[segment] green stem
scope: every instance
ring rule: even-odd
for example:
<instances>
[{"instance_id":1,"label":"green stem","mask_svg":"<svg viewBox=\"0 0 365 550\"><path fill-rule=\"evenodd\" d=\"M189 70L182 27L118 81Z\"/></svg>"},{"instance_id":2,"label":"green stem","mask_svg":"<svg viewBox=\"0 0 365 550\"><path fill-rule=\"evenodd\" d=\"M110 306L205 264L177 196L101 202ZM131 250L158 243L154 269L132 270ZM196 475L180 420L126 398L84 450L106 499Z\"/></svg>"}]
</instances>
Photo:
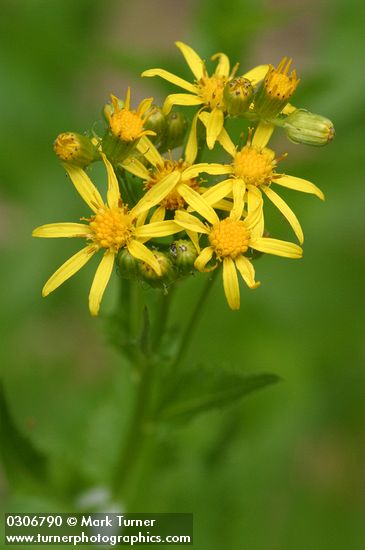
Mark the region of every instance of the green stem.
<instances>
[{"instance_id":1,"label":"green stem","mask_svg":"<svg viewBox=\"0 0 365 550\"><path fill-rule=\"evenodd\" d=\"M173 367L176 369L180 364L185 357L190 345L191 341L192 335L199 321L203 311L203 307L208 297L215 280L218 270L216 269L211 275L206 282L198 300L186 325L185 330L182 336L178 350L173 363Z\"/></svg>"},{"instance_id":2,"label":"green stem","mask_svg":"<svg viewBox=\"0 0 365 550\"><path fill-rule=\"evenodd\" d=\"M145 361L141 372L141 376L138 383L135 401L126 438L116 467L113 485L114 489L114 496L117 498L122 498L126 496L128 482L132 474L137 461L140 449L144 441L145 433L144 429L146 424L150 390L153 379L153 363Z\"/></svg>"}]
</instances>

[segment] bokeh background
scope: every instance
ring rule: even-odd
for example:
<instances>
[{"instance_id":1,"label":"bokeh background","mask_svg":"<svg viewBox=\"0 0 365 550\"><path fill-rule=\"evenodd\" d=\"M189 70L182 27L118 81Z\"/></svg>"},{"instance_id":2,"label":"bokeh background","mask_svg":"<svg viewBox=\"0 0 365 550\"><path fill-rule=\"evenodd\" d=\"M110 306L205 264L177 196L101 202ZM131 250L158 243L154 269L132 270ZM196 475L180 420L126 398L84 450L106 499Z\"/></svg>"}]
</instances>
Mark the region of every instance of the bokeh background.
<instances>
[{"instance_id":1,"label":"bokeh background","mask_svg":"<svg viewBox=\"0 0 365 550\"><path fill-rule=\"evenodd\" d=\"M306 236L304 260L295 262L264 256L256 266L263 286L255 293L242 288L242 309L234 314L227 308L220 283L215 285L186 359L189 364L204 362L213 371L230 365L244 373L275 372L283 381L227 408L202 415L164 436L137 490L136 511L194 511L196 545L198 549L303 550L363 550L365 542L365 405L364 332L365 194L363 164L365 106L363 58L363 3L359 0L316 1L262 0L107 0L1 0L0 5L1 115L0 154L1 333L0 357L3 387L0 486L3 509L10 511L73 510L91 488L100 496L108 482L123 432L130 397L128 372L108 344L104 319L91 319L85 304L95 264L86 268L45 301L39 291L46 277L79 246L71 242L31 240L31 228L42 223L80 217L85 212L52 152L52 142L59 131L84 131L100 119L101 107L111 92L122 95L130 83L136 101L149 94L160 100L172 87L158 79L142 79L138 76L145 68L164 67L188 79L189 72L173 42L178 39L191 44L205 59L218 50L241 62L242 70L264 62L277 63L283 55L293 56L301 81L294 103L333 119L337 133L334 143L321 149L292 145L279 132L272 142L276 150L289 152L284 171L314 181L326 193L326 202L288 191L285 195L302 221ZM179 289L175 314L187 318L190 303L201 284L196 278ZM273 211L273 230L283 238L291 238L290 232ZM104 303L104 312L110 311L115 293L112 284ZM46 486L38 477L45 463L48 474Z\"/></svg>"}]
</instances>

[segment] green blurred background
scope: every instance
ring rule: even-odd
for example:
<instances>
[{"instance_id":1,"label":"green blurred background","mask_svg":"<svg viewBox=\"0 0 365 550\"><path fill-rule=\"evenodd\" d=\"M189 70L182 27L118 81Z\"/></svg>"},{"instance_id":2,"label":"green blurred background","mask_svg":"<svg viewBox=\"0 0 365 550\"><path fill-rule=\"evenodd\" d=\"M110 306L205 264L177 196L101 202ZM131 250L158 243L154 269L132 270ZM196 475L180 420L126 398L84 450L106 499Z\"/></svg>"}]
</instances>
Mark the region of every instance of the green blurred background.
<instances>
[{"instance_id":1,"label":"green blurred background","mask_svg":"<svg viewBox=\"0 0 365 550\"><path fill-rule=\"evenodd\" d=\"M88 291L95 265L88 266L45 301L39 294L44 280L78 247L77 243L31 240L32 227L52 221L75 220L85 212L52 152L52 142L59 131L84 131L100 118L100 109L111 91L122 96L130 83L136 102L148 94L160 99L173 88L158 79L140 79L138 75L146 68L163 67L189 79L189 72L173 43L177 39L188 42L206 59L215 51L224 51L244 69L263 62L277 63L283 55L293 56L301 81L294 103L331 118L338 131L334 142L323 150L291 144L278 132L273 141L274 149L290 153L284 167L287 172L313 181L326 193L326 202L292 192L283 193L300 217L306 236L304 260L296 262L265 256L256 264L262 287L254 293L242 288L242 308L232 313L226 306L221 284L216 283L187 357L188 364L204 362L213 371L232 364L237 371L248 373L274 372L284 381L226 409L204 414L160 436L159 446L137 488L136 511L194 511L196 549L305 550L362 550L365 545L365 497L364 244L363 140L364 136L363 4L358 0L338 0L326 3L311 0L295 3L285 0L136 0L132 3L121 0L2 0L0 25L1 185L1 360L4 391L8 409L7 427L17 441L12 449L8 432L3 436L2 451L7 466L0 470L0 489L4 510L18 511L74 510L86 491L107 486L125 424L130 397L129 373L108 345L104 319L91 319L86 308ZM198 277L179 288L175 313L184 319L201 282ZM273 229L282 239L293 237L273 212ZM47 462L50 484L41 487L37 468ZM114 280L103 304L104 313L111 310L116 284Z\"/></svg>"}]
</instances>

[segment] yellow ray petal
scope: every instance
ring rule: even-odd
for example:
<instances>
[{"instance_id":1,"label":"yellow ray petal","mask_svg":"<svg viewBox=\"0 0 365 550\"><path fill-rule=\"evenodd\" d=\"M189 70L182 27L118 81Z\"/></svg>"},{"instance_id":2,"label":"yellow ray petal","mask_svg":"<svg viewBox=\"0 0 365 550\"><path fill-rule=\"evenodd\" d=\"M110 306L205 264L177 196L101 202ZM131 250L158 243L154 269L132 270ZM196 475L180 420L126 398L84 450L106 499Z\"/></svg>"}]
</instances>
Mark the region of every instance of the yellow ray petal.
<instances>
[{"instance_id":1,"label":"yellow ray petal","mask_svg":"<svg viewBox=\"0 0 365 550\"><path fill-rule=\"evenodd\" d=\"M111 250L106 250L100 263L95 274L89 295L89 308L91 315L95 316L98 315L99 310L101 301L112 272L115 258L115 253Z\"/></svg>"},{"instance_id":2,"label":"yellow ray petal","mask_svg":"<svg viewBox=\"0 0 365 550\"><path fill-rule=\"evenodd\" d=\"M175 222L183 228L190 231L207 234L209 232L207 228L199 219L192 215L184 211L178 210L175 213Z\"/></svg>"},{"instance_id":3,"label":"yellow ray petal","mask_svg":"<svg viewBox=\"0 0 365 550\"><path fill-rule=\"evenodd\" d=\"M155 238L167 236L177 233L181 231L181 227L174 222L175 221L167 220L165 221L153 222L140 227L135 229L134 235L138 238Z\"/></svg>"},{"instance_id":4,"label":"yellow ray petal","mask_svg":"<svg viewBox=\"0 0 365 550\"><path fill-rule=\"evenodd\" d=\"M161 206L157 207L151 218L151 223L154 222L164 221L166 213L166 211L165 207Z\"/></svg>"},{"instance_id":5,"label":"yellow ray petal","mask_svg":"<svg viewBox=\"0 0 365 550\"><path fill-rule=\"evenodd\" d=\"M196 158L198 150L197 135L197 122L200 111L200 109L194 116L192 120L191 127L187 143L185 150L185 161L189 164L193 164Z\"/></svg>"},{"instance_id":6,"label":"yellow ray petal","mask_svg":"<svg viewBox=\"0 0 365 550\"><path fill-rule=\"evenodd\" d=\"M217 139L217 140L228 153L233 157L235 156L236 152L236 148L227 132L224 127L223 127ZM210 115L206 110L200 113L199 117L203 124L207 127Z\"/></svg>"},{"instance_id":7,"label":"yellow ray petal","mask_svg":"<svg viewBox=\"0 0 365 550\"><path fill-rule=\"evenodd\" d=\"M230 63L229 59L226 54L222 53L215 53L211 58L212 62L218 59L218 64L215 71L214 75L219 76L228 77L230 73Z\"/></svg>"},{"instance_id":8,"label":"yellow ray petal","mask_svg":"<svg viewBox=\"0 0 365 550\"><path fill-rule=\"evenodd\" d=\"M230 214L230 218L237 221L237 220L241 219L243 213L244 203L244 199L246 190L246 186L243 180L238 178L234 182L232 187L233 203L233 207Z\"/></svg>"},{"instance_id":9,"label":"yellow ray petal","mask_svg":"<svg viewBox=\"0 0 365 550\"><path fill-rule=\"evenodd\" d=\"M213 148L218 137L222 130L224 123L224 115L222 110L216 107L210 114L208 122L206 129L207 137L207 144L209 149L213 149Z\"/></svg>"},{"instance_id":10,"label":"yellow ray petal","mask_svg":"<svg viewBox=\"0 0 365 550\"><path fill-rule=\"evenodd\" d=\"M260 282L255 282L255 271L253 266L251 262L245 257L241 255L241 256L237 257L235 261L236 266L242 277L245 282L249 288L254 289L260 286Z\"/></svg>"},{"instance_id":11,"label":"yellow ray petal","mask_svg":"<svg viewBox=\"0 0 365 550\"><path fill-rule=\"evenodd\" d=\"M145 193L136 205L132 208L131 212L137 216L144 211L148 210L162 201L172 190L176 185L180 179L180 172L173 172L169 174Z\"/></svg>"},{"instance_id":12,"label":"yellow ray petal","mask_svg":"<svg viewBox=\"0 0 365 550\"><path fill-rule=\"evenodd\" d=\"M255 131L252 141L252 146L262 149L266 147L271 137L275 127L274 125L265 121L261 120L258 125Z\"/></svg>"},{"instance_id":13,"label":"yellow ray petal","mask_svg":"<svg viewBox=\"0 0 365 550\"><path fill-rule=\"evenodd\" d=\"M281 112L283 114L288 115L297 110L297 107L294 106L290 104L287 104Z\"/></svg>"},{"instance_id":14,"label":"yellow ray petal","mask_svg":"<svg viewBox=\"0 0 365 550\"><path fill-rule=\"evenodd\" d=\"M235 181L234 179L228 179L218 183L211 187L201 195L203 200L205 200L208 204L212 206L219 202L222 199L228 196L232 191L232 187Z\"/></svg>"},{"instance_id":15,"label":"yellow ray petal","mask_svg":"<svg viewBox=\"0 0 365 550\"><path fill-rule=\"evenodd\" d=\"M242 75L245 79L246 78L251 81L252 85L254 86L262 80L264 79L268 71L269 67L269 65L259 65Z\"/></svg>"},{"instance_id":16,"label":"yellow ray petal","mask_svg":"<svg viewBox=\"0 0 365 550\"><path fill-rule=\"evenodd\" d=\"M234 261L228 257L223 259L223 282L224 290L229 307L233 310L238 310L240 307L240 295L238 279Z\"/></svg>"},{"instance_id":17,"label":"yellow ray petal","mask_svg":"<svg viewBox=\"0 0 365 550\"><path fill-rule=\"evenodd\" d=\"M163 105L162 111L166 116L171 110L174 105L191 106L195 106L200 105L204 102L199 97L195 95L187 94L179 93L181 94L171 94L167 96Z\"/></svg>"},{"instance_id":18,"label":"yellow ray petal","mask_svg":"<svg viewBox=\"0 0 365 550\"><path fill-rule=\"evenodd\" d=\"M273 182L284 187L299 191L306 193L313 194L322 200L325 198L323 193L317 186L310 182L306 180L296 177L285 175L276 174L275 178Z\"/></svg>"},{"instance_id":19,"label":"yellow ray petal","mask_svg":"<svg viewBox=\"0 0 365 550\"><path fill-rule=\"evenodd\" d=\"M213 255L214 249L210 246L206 247L206 249L205 247L196 259L194 263L194 267L199 271L203 272L206 271L208 272L213 270L217 267L215 265L209 268L206 268L206 264L210 261Z\"/></svg>"},{"instance_id":20,"label":"yellow ray petal","mask_svg":"<svg viewBox=\"0 0 365 550\"><path fill-rule=\"evenodd\" d=\"M198 234L196 232L186 229L186 232L189 238L190 238L198 253L200 253L199 238Z\"/></svg>"},{"instance_id":21,"label":"yellow ray petal","mask_svg":"<svg viewBox=\"0 0 365 550\"><path fill-rule=\"evenodd\" d=\"M196 93L196 89L195 85L169 72L165 70L155 68L157 69L152 69L144 71L141 76L144 77L151 77L158 76L192 93Z\"/></svg>"},{"instance_id":22,"label":"yellow ray petal","mask_svg":"<svg viewBox=\"0 0 365 550\"><path fill-rule=\"evenodd\" d=\"M107 202L110 208L114 208L118 207L120 196L119 185L113 168L106 156L102 152L102 158L107 170L108 180Z\"/></svg>"},{"instance_id":23,"label":"yellow ray petal","mask_svg":"<svg viewBox=\"0 0 365 550\"><path fill-rule=\"evenodd\" d=\"M136 240L133 240L128 243L127 248L131 255L140 260L146 263L155 271L157 275L161 275L161 268L159 263L154 255L151 250L148 249L145 245L141 243Z\"/></svg>"},{"instance_id":24,"label":"yellow ray petal","mask_svg":"<svg viewBox=\"0 0 365 550\"><path fill-rule=\"evenodd\" d=\"M56 223L48 224L35 228L32 233L32 236L36 237L49 238L60 238L64 237L68 238L79 237L87 237L91 233L89 225L69 222L62 223Z\"/></svg>"},{"instance_id":25,"label":"yellow ray petal","mask_svg":"<svg viewBox=\"0 0 365 550\"><path fill-rule=\"evenodd\" d=\"M297 237L300 244L303 244L304 241L304 237L302 229L298 219L294 213L284 200L269 187L262 186L262 190L275 205L280 211L288 221Z\"/></svg>"},{"instance_id":26,"label":"yellow ray petal","mask_svg":"<svg viewBox=\"0 0 365 550\"><path fill-rule=\"evenodd\" d=\"M262 252L276 255L284 257L296 259L302 257L303 253L301 247L295 244L285 241L270 238L262 237L250 242L250 246L255 249Z\"/></svg>"},{"instance_id":27,"label":"yellow ray petal","mask_svg":"<svg viewBox=\"0 0 365 550\"><path fill-rule=\"evenodd\" d=\"M219 221L219 219L213 208L202 198L202 196L190 187L185 184L179 184L178 189L177 187L179 193L189 205L193 210L197 212L209 222L213 225Z\"/></svg>"},{"instance_id":28,"label":"yellow ray petal","mask_svg":"<svg viewBox=\"0 0 365 550\"><path fill-rule=\"evenodd\" d=\"M223 199L211 205L217 210L221 210L229 213L230 212L231 212L233 206L233 202L229 200Z\"/></svg>"},{"instance_id":29,"label":"yellow ray petal","mask_svg":"<svg viewBox=\"0 0 365 550\"><path fill-rule=\"evenodd\" d=\"M150 175L149 171L139 160L134 157L130 157L121 163L121 165L125 170L138 177L144 180L145 180L149 179Z\"/></svg>"},{"instance_id":30,"label":"yellow ray petal","mask_svg":"<svg viewBox=\"0 0 365 550\"><path fill-rule=\"evenodd\" d=\"M183 55L187 63L197 80L200 80L204 75L204 63L197 53L190 47L182 42L178 41L175 43Z\"/></svg>"},{"instance_id":31,"label":"yellow ray petal","mask_svg":"<svg viewBox=\"0 0 365 550\"><path fill-rule=\"evenodd\" d=\"M104 204L99 192L85 172L84 170L79 167L71 165L67 163L62 163L65 169L69 175L73 184L80 195L89 207L96 213L99 208L103 208Z\"/></svg>"},{"instance_id":32,"label":"yellow ray petal","mask_svg":"<svg viewBox=\"0 0 365 550\"><path fill-rule=\"evenodd\" d=\"M146 136L142 136L137 144L137 148L140 153L155 167L160 164L163 164L163 160L160 154L153 144Z\"/></svg>"},{"instance_id":33,"label":"yellow ray petal","mask_svg":"<svg viewBox=\"0 0 365 550\"><path fill-rule=\"evenodd\" d=\"M89 245L78 252L70 258L63 264L60 267L48 280L44 286L42 291L42 295L46 296L52 292L78 271L89 261L96 251L98 249L93 245Z\"/></svg>"},{"instance_id":34,"label":"yellow ray petal","mask_svg":"<svg viewBox=\"0 0 365 550\"><path fill-rule=\"evenodd\" d=\"M137 109L137 114L142 117L143 117L144 114L150 109L153 102L153 98L146 98L142 100Z\"/></svg>"},{"instance_id":35,"label":"yellow ray petal","mask_svg":"<svg viewBox=\"0 0 365 550\"><path fill-rule=\"evenodd\" d=\"M128 86L125 100L124 104L124 108L128 110L130 110L130 106L131 90L129 86Z\"/></svg>"},{"instance_id":36,"label":"yellow ray petal","mask_svg":"<svg viewBox=\"0 0 365 550\"><path fill-rule=\"evenodd\" d=\"M223 164L211 163L201 163L192 166L186 169L182 174L182 181L186 181L190 179L194 178L203 172L213 175L218 175L229 174L233 172L232 166Z\"/></svg>"},{"instance_id":37,"label":"yellow ray petal","mask_svg":"<svg viewBox=\"0 0 365 550\"><path fill-rule=\"evenodd\" d=\"M136 227L140 227L140 226L144 225L149 213L148 210L146 210L137 216L136 223Z\"/></svg>"}]
</instances>

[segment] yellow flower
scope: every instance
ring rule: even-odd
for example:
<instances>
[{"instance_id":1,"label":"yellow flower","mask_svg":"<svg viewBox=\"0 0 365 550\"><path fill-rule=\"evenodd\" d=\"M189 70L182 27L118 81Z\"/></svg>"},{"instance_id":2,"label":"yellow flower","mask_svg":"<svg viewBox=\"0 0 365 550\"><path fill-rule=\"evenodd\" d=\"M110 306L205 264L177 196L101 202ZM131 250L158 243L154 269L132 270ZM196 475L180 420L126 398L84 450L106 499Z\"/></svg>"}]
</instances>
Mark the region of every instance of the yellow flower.
<instances>
[{"instance_id":1,"label":"yellow flower","mask_svg":"<svg viewBox=\"0 0 365 550\"><path fill-rule=\"evenodd\" d=\"M275 158L275 152L266 146L272 132L272 126L262 121L258 126L254 135L250 131L247 143L241 150L237 151L227 132L223 129L217 139L232 158L232 164L203 163L195 165L185 172L185 177L194 177L203 172L216 175L223 174L229 175L229 178L215 185L203 194L202 198L212 204L216 203L224 197L232 195L234 202L234 209L241 213L245 202L248 205L248 213L255 209L262 198L262 192L272 201L288 221L301 245L304 240L303 232L297 217L286 203L272 188L272 184L315 195L324 201L324 196L321 190L311 182L303 179L276 172L277 163L285 157ZM263 212L259 222L263 231L264 223ZM205 113L201 113L200 117L206 125Z\"/></svg>"},{"instance_id":2,"label":"yellow flower","mask_svg":"<svg viewBox=\"0 0 365 550\"><path fill-rule=\"evenodd\" d=\"M208 223L204 223L194 216L184 211L176 211L175 216L175 222L188 231L206 235L209 243L200 253L194 264L199 271L209 271L218 267L218 262L223 264L223 282L224 290L229 307L234 310L240 308L240 294L237 270L251 290L260 285L255 280L255 273L254 268L246 254L250 248L263 252L289 258L302 258L302 250L298 245L284 241L263 237L259 222L260 218L261 204L244 219L239 215L235 209L231 210L229 217L220 220L212 207L199 208L196 204L196 210ZM206 265L213 259L218 260L211 268ZM205 201L201 199L203 206Z\"/></svg>"},{"instance_id":3,"label":"yellow flower","mask_svg":"<svg viewBox=\"0 0 365 550\"><path fill-rule=\"evenodd\" d=\"M111 164L104 155L102 155L108 175L107 203L104 202L99 192L85 172L79 167L68 164L63 164L76 189L93 213L89 219L81 218L89 223L54 223L41 226L33 230L33 236L47 238L72 237L83 238L87 239L87 245L68 260L49 278L43 288L42 295L46 296L53 291L83 267L99 249L104 249L104 254L94 277L89 296L89 308L92 315L97 315L104 292L110 278L116 256L120 249L127 248L132 256L147 263L159 275L161 271L160 266L153 253L143 243L152 238L166 236L181 231L180 227L171 221L156 222L144 225L144 216L137 216L136 211L143 199L131 210L122 201L117 180Z\"/></svg>"},{"instance_id":4,"label":"yellow flower","mask_svg":"<svg viewBox=\"0 0 365 550\"><path fill-rule=\"evenodd\" d=\"M143 72L142 76L148 77L159 76L189 92L168 95L162 108L166 115L171 109L173 105L202 106L202 110L208 111L209 117L207 127L207 145L211 150L224 124L224 115L226 110L223 95L225 85L233 78L237 70L237 64L231 73L229 58L224 53L218 53L212 56L212 60L219 60L213 75L209 76L204 62L192 48L181 42L176 42L176 46L179 48L196 80L191 83L163 69L151 69ZM268 65L259 65L242 76L250 81L253 86L263 79L268 69ZM194 116L191 133L196 133L196 126L198 113Z\"/></svg>"},{"instance_id":5,"label":"yellow flower","mask_svg":"<svg viewBox=\"0 0 365 550\"><path fill-rule=\"evenodd\" d=\"M288 59L284 57L276 68L269 64L269 69L262 84L255 97L254 104L254 111L264 118L270 118L274 117L282 111L295 91L300 80L296 77L296 72L294 69L289 75L289 70L293 59Z\"/></svg>"},{"instance_id":6,"label":"yellow flower","mask_svg":"<svg viewBox=\"0 0 365 550\"><path fill-rule=\"evenodd\" d=\"M104 111L109 122L110 128L114 136L124 142L133 142L145 135L156 135L153 131L144 129L144 125L153 111L150 110L153 100L152 98L148 98L141 101L136 111L130 109L130 88L128 88L126 98L123 106L121 109L119 100L116 96L111 95L113 111ZM149 115L145 114L149 111Z\"/></svg>"}]
</instances>

